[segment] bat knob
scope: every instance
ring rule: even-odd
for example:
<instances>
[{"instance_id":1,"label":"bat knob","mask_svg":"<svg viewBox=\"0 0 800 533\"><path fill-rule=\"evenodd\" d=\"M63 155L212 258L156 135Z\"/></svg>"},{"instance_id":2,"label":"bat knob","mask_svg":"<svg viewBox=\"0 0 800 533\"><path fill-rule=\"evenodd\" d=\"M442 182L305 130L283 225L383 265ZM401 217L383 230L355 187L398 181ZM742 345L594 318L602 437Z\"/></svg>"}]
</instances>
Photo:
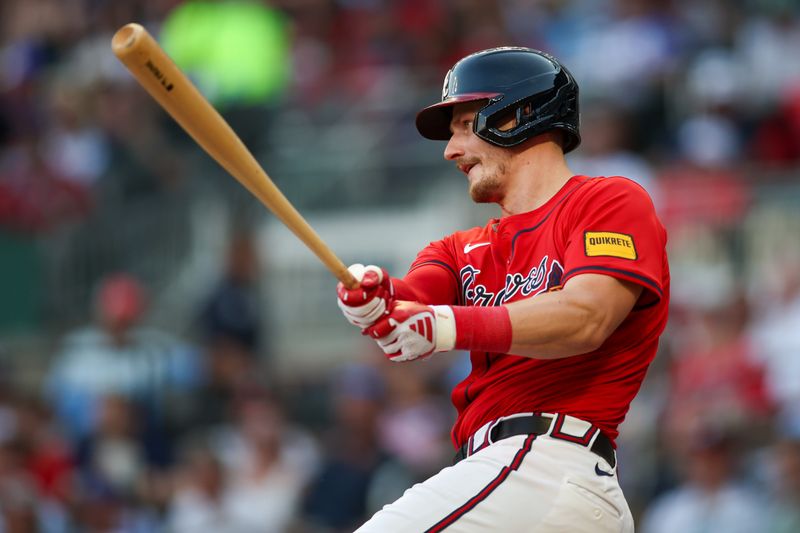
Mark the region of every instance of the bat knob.
<instances>
[{"instance_id":1,"label":"bat knob","mask_svg":"<svg viewBox=\"0 0 800 533\"><path fill-rule=\"evenodd\" d=\"M141 34L145 32L145 29L140 24L134 23L129 23L118 30L114 35L112 39L112 49L117 55L127 49L130 49L136 42Z\"/></svg>"}]
</instances>

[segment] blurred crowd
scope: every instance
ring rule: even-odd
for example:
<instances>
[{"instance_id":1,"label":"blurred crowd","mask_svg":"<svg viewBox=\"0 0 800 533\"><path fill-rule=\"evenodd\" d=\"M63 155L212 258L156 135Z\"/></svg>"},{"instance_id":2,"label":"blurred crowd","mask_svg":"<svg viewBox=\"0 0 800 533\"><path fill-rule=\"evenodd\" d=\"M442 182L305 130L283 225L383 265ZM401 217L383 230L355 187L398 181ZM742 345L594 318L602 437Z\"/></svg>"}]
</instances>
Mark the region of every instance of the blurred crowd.
<instances>
[{"instance_id":1,"label":"blurred crowd","mask_svg":"<svg viewBox=\"0 0 800 533\"><path fill-rule=\"evenodd\" d=\"M189 198L205 187L193 146L120 66L108 47L114 31L131 20L144 23L256 153L269 154L282 132L269 127L279 114L306 117L309 127L335 129L345 110L368 127L376 117L396 126L371 156L381 163L366 198L376 203L422 196L421 185L439 177L414 171L400 179L393 155L416 139L413 112L438 98L443 72L464 53L510 43L552 52L571 68L581 87L583 144L569 163L580 174L631 176L649 190L669 231L674 293L670 321L661 350L621 432L619 474L641 532L800 532L800 191L800 8L794 0L282 0L260 2L152 0L4 0L0 6L0 292L0 329L29 313L37 335L47 338L47 362L34 378L21 376L12 354L2 353L0 373L0 533L199 531L346 532L415 482L451 461L449 389L467 372L465 354L444 355L425 364L389 365L377 350L348 356L349 362L327 374L287 377L274 373L268 303L259 298L259 260L253 234L246 229L232 235L217 286L195 288L200 305L191 310L190 327L177 332L147 321L159 283L152 270L134 268L153 249L114 233L116 247L90 251L101 263L84 273L92 285L80 308L64 312L37 291L37 270L20 261L24 250L64 245L63 235L108 231L108 226L161 217L175 197ZM318 209L341 207L343 199L332 195Z\"/></svg>"},{"instance_id":2,"label":"blurred crowd","mask_svg":"<svg viewBox=\"0 0 800 533\"><path fill-rule=\"evenodd\" d=\"M233 240L227 271L197 314L194 342L143 324L149 295L142 283L128 273L115 273L101 280L93 300L93 321L64 336L38 391L25 391L5 377L0 394L0 532L138 531L301 532L349 531L412 484L432 474L452 457L447 429L453 420L445 399L453 380L448 359L432 365L389 367L376 352L353 358L326 378L277 382L263 359L263 332L253 300L254 257L249 240Z\"/></svg>"}]
</instances>

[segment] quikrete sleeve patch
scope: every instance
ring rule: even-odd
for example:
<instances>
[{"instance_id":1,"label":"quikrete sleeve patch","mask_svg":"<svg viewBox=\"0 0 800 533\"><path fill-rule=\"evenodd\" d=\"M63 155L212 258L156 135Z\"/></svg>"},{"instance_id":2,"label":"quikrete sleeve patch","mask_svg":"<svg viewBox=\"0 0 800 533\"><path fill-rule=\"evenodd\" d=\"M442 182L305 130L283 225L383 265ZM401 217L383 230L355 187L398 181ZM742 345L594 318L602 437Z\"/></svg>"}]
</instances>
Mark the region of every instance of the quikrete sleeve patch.
<instances>
[{"instance_id":1,"label":"quikrete sleeve patch","mask_svg":"<svg viewBox=\"0 0 800 533\"><path fill-rule=\"evenodd\" d=\"M632 236L626 234L610 232L597 232L585 231L585 252L587 257L602 256L615 257L633 260L637 259L637 253Z\"/></svg>"}]
</instances>

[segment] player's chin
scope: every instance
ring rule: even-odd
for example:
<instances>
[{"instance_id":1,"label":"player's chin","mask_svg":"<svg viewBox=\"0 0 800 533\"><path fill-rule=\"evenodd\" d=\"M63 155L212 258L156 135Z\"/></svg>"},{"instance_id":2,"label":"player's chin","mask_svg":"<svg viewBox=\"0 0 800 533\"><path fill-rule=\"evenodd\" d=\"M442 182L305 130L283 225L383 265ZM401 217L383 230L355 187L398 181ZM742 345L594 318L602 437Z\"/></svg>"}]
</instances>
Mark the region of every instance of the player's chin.
<instances>
[{"instance_id":1,"label":"player's chin","mask_svg":"<svg viewBox=\"0 0 800 533\"><path fill-rule=\"evenodd\" d=\"M474 203L492 203L498 201L499 197L499 185L497 181L491 178L486 178L475 181L472 181L469 186L469 194Z\"/></svg>"}]
</instances>

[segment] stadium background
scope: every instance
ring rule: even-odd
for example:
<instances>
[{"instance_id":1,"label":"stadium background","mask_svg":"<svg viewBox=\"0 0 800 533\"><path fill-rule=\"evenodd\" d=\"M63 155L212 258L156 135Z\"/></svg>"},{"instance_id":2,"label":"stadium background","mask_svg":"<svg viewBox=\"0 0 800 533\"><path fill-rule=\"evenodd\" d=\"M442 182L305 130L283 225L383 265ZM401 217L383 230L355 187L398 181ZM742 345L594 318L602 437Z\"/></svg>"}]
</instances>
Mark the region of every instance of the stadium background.
<instances>
[{"instance_id":1,"label":"stadium background","mask_svg":"<svg viewBox=\"0 0 800 533\"><path fill-rule=\"evenodd\" d=\"M415 111L438 98L445 69L465 53L497 45L525 45L551 52L569 66L581 85L583 146L569 159L576 173L630 176L649 190L669 231L673 292L671 319L655 363L621 431L621 481L642 532L668 531L678 518L701 516L698 532L729 523L725 531L799 531L800 520L800 8L791 0L287 0L247 3L162 0L5 0L0 6L0 532L134 531L343 532L450 460L448 390L467 372L465 354L444 355L416 365L391 365L340 318L334 299L334 281L296 239L188 139L118 64L108 46L114 30L133 20L145 25L227 118L278 185L345 262L376 263L401 276L419 248L452 230L482 223L495 210L470 205L461 176L441 158L442 145L421 139L412 126Z\"/></svg>"}]
</instances>

